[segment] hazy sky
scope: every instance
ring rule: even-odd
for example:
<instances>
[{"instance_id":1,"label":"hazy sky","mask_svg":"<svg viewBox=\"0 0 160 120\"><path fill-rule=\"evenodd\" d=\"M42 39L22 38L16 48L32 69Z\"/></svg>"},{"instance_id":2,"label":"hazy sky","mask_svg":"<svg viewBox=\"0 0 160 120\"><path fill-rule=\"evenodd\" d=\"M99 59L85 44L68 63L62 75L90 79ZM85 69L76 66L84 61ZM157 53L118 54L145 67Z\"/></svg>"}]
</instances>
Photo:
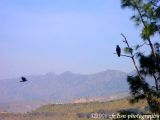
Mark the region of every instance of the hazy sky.
<instances>
[{"instance_id":1,"label":"hazy sky","mask_svg":"<svg viewBox=\"0 0 160 120\"><path fill-rule=\"evenodd\" d=\"M116 45L119 44L123 47L122 38L120 35L121 32L127 35L129 40L134 41L139 39L138 29L134 25L128 18L133 14L128 9L124 10L120 8L120 0L0 0L0 79L6 78L17 77L22 75L39 74L44 74L50 72L61 73L68 70L77 73L87 74L102 71L108 69L113 69L125 71L129 71L133 70L133 66L129 59L125 58L119 58L114 54Z\"/></svg>"}]
</instances>

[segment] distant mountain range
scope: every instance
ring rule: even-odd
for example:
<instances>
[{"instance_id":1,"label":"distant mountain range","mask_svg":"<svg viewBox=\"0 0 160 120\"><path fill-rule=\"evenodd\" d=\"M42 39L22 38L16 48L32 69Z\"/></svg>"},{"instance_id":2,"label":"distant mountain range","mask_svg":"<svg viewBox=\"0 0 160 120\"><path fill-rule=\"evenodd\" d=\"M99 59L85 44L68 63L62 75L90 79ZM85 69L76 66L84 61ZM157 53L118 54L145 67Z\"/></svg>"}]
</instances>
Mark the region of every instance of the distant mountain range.
<instances>
[{"instance_id":1,"label":"distant mountain range","mask_svg":"<svg viewBox=\"0 0 160 120\"><path fill-rule=\"evenodd\" d=\"M70 102L83 98L90 100L91 102L93 97L96 100L103 98L115 98L122 97L127 94L129 90L128 87L127 80L126 82L127 73L116 70L107 70L105 71L93 74L84 75L78 74L73 73L69 71L63 73L59 75L57 75L54 73L50 73L43 75L24 76L28 79L28 81L23 83L19 82L21 78L0 80L0 108L7 103L32 103L37 101L41 103L65 103Z\"/></svg>"}]
</instances>

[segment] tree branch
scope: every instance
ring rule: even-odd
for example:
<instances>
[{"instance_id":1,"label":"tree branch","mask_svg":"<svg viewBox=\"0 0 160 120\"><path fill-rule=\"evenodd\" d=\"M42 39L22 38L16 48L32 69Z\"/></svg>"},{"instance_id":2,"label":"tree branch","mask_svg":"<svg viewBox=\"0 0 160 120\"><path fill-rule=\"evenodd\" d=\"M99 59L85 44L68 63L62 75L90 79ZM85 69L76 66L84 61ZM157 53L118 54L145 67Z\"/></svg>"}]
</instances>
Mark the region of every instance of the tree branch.
<instances>
[{"instance_id":1,"label":"tree branch","mask_svg":"<svg viewBox=\"0 0 160 120\"><path fill-rule=\"evenodd\" d=\"M135 59L133 53L130 51L131 56L129 57L131 58L133 63L138 75L140 80L143 81L141 74L135 61ZM123 43L124 41L129 49L130 47L130 46L125 35L121 33L121 35L124 39Z\"/></svg>"},{"instance_id":2,"label":"tree branch","mask_svg":"<svg viewBox=\"0 0 160 120\"><path fill-rule=\"evenodd\" d=\"M122 54L119 56L127 57L131 58L133 56L123 55ZM116 54L118 53L114 53L112 54Z\"/></svg>"}]
</instances>

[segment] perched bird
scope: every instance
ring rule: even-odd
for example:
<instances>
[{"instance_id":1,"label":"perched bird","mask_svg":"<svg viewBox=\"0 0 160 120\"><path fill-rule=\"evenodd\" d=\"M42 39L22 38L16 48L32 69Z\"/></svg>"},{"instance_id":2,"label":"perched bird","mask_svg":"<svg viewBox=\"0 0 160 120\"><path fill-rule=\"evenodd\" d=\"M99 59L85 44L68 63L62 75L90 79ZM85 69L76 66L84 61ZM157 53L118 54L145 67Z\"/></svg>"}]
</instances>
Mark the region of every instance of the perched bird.
<instances>
[{"instance_id":1,"label":"perched bird","mask_svg":"<svg viewBox=\"0 0 160 120\"><path fill-rule=\"evenodd\" d=\"M119 45L117 45L116 50L116 52L119 58L121 55L121 47L120 49Z\"/></svg>"},{"instance_id":2,"label":"perched bird","mask_svg":"<svg viewBox=\"0 0 160 120\"><path fill-rule=\"evenodd\" d=\"M19 82L26 82L27 80L25 77L21 77L21 81Z\"/></svg>"}]
</instances>

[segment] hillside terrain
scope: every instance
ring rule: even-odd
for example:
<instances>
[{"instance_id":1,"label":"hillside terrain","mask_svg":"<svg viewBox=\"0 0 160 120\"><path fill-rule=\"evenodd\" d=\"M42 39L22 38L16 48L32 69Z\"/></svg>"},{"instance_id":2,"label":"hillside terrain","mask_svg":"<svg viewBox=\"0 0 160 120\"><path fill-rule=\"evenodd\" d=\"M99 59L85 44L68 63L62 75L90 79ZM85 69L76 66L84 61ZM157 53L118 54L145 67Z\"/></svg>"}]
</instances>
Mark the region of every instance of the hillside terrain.
<instances>
[{"instance_id":1,"label":"hillside terrain","mask_svg":"<svg viewBox=\"0 0 160 120\"><path fill-rule=\"evenodd\" d=\"M143 111L146 105L146 101L142 101L138 103L133 105L129 104L128 100L126 99L119 99L121 100L117 100L106 102L96 102L72 104L52 104L44 105L33 111L25 114L21 114L5 113L0 113L0 120L94 120L90 117L94 114L104 114L109 116L110 115L114 113L116 114L117 111L122 110L139 111ZM98 120L103 120L101 119L95 119Z\"/></svg>"}]
</instances>

